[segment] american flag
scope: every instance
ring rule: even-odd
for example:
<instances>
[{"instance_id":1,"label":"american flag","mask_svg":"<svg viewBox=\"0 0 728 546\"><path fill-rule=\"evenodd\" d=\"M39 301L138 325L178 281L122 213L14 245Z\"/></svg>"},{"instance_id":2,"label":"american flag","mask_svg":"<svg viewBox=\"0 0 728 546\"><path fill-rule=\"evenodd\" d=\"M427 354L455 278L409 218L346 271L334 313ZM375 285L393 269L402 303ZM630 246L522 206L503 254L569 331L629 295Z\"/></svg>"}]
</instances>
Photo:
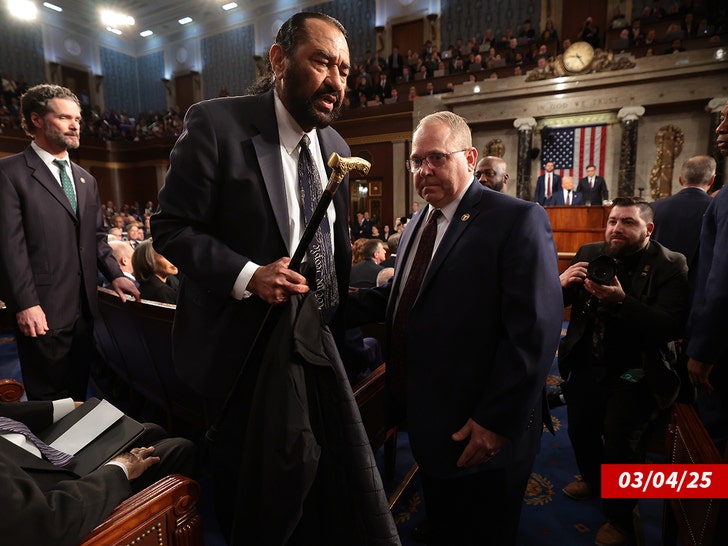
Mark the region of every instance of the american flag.
<instances>
[{"instance_id":1,"label":"american flag","mask_svg":"<svg viewBox=\"0 0 728 546\"><path fill-rule=\"evenodd\" d=\"M562 128L545 128L542 132L542 156L541 171L543 175L545 164L550 161L554 161L554 172L562 176L570 176L574 178L575 186L579 179L585 176L586 165L595 164L599 176L604 174L607 124L598 125Z\"/></svg>"}]
</instances>

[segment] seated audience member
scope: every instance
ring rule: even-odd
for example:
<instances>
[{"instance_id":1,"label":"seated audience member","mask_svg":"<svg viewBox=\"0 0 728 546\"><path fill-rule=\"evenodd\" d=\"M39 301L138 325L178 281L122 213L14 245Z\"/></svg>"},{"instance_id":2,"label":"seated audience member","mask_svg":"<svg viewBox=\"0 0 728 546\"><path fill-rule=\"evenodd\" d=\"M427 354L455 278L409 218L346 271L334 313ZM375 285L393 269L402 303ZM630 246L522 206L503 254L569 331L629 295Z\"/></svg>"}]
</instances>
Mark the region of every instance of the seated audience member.
<instances>
[{"instance_id":1,"label":"seated audience member","mask_svg":"<svg viewBox=\"0 0 728 546\"><path fill-rule=\"evenodd\" d=\"M682 40L679 38L677 38L672 41L671 46L664 51L664 54L670 54L679 53L687 50L682 46Z\"/></svg>"},{"instance_id":2,"label":"seated audience member","mask_svg":"<svg viewBox=\"0 0 728 546\"><path fill-rule=\"evenodd\" d=\"M135 248L145 239L145 235L142 226L139 222L133 222L127 225L127 237L129 245L133 248Z\"/></svg>"},{"instance_id":3,"label":"seated audience member","mask_svg":"<svg viewBox=\"0 0 728 546\"><path fill-rule=\"evenodd\" d=\"M356 264L362 261L363 257L362 250L364 243L369 239L365 238L359 238L354 241L352 245L352 265Z\"/></svg>"},{"instance_id":4,"label":"seated audience member","mask_svg":"<svg viewBox=\"0 0 728 546\"><path fill-rule=\"evenodd\" d=\"M371 288L376 286L376 275L383 267L379 264L384 260L386 256L383 243L380 239L366 239L362 246L362 261L352 266L350 280L350 286L358 288Z\"/></svg>"},{"instance_id":5,"label":"seated audience member","mask_svg":"<svg viewBox=\"0 0 728 546\"><path fill-rule=\"evenodd\" d=\"M393 277L394 273L394 267L385 267L377 274L376 283L377 287L381 286L385 284Z\"/></svg>"},{"instance_id":6,"label":"seated audience member","mask_svg":"<svg viewBox=\"0 0 728 546\"><path fill-rule=\"evenodd\" d=\"M150 447L136 447L120 455L83 477L62 466L63 462L48 454L44 445L39 448L31 435L42 431L74 409L75 405L71 398L62 400L7 403L0 403L0 472L3 477L3 486L0 490L0 501L3 507L3 516L0 520L0 534L3 544L71 546L76 545L111 513L119 503L169 474L177 473L194 477L196 473L196 453L194 445L190 441L180 438L167 438L163 430L156 425L145 425L147 429L137 446L145 445ZM19 432L23 424L28 428Z\"/></svg>"},{"instance_id":7,"label":"seated audience member","mask_svg":"<svg viewBox=\"0 0 728 546\"><path fill-rule=\"evenodd\" d=\"M389 256L382 262L380 264L383 268L394 267L396 259L396 255L401 233L397 232L388 237L387 242Z\"/></svg>"},{"instance_id":8,"label":"seated audience member","mask_svg":"<svg viewBox=\"0 0 728 546\"><path fill-rule=\"evenodd\" d=\"M152 245L151 238L142 242L134 251L132 260L134 275L139 284L141 298L164 303L176 304L178 280L177 279L178 269L163 256L155 251Z\"/></svg>"},{"instance_id":9,"label":"seated audience member","mask_svg":"<svg viewBox=\"0 0 728 546\"><path fill-rule=\"evenodd\" d=\"M118 240L116 241L109 241L109 245L112 250L112 254L118 263L124 275L132 281L138 289L139 288L139 284L134 276L132 261L134 250L129 243L130 242ZM111 289L111 285L106 281L103 286Z\"/></svg>"},{"instance_id":10,"label":"seated audience member","mask_svg":"<svg viewBox=\"0 0 728 546\"><path fill-rule=\"evenodd\" d=\"M550 40L558 41L558 33L556 29L552 20L547 18L544 29L541 36L541 42L545 43ZM548 32L548 35L544 34Z\"/></svg>"}]
</instances>

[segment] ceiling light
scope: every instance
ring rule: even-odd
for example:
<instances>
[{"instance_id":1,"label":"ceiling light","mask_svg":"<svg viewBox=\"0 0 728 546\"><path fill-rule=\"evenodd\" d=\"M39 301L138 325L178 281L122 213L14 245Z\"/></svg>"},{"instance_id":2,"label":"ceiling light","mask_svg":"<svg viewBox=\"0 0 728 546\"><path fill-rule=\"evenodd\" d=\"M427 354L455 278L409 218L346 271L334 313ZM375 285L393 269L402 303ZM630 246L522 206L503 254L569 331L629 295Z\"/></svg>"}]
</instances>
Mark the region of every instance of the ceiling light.
<instances>
[{"instance_id":1,"label":"ceiling light","mask_svg":"<svg viewBox=\"0 0 728 546\"><path fill-rule=\"evenodd\" d=\"M141 32L140 31L140 36L145 37L151 36L153 33L153 31L149 30L145 30Z\"/></svg>"},{"instance_id":2,"label":"ceiling light","mask_svg":"<svg viewBox=\"0 0 728 546\"><path fill-rule=\"evenodd\" d=\"M107 25L106 30L113 33L117 35L122 35L122 31L116 28L109 26L108 27Z\"/></svg>"},{"instance_id":3,"label":"ceiling light","mask_svg":"<svg viewBox=\"0 0 728 546\"><path fill-rule=\"evenodd\" d=\"M55 11L59 13L63 11L63 8L49 2L43 2L43 6L47 8Z\"/></svg>"},{"instance_id":4,"label":"ceiling light","mask_svg":"<svg viewBox=\"0 0 728 546\"><path fill-rule=\"evenodd\" d=\"M103 24L111 26L115 28L119 26L130 26L135 24L135 21L133 17L120 13L109 10L102 10L100 13Z\"/></svg>"},{"instance_id":5,"label":"ceiling light","mask_svg":"<svg viewBox=\"0 0 728 546\"><path fill-rule=\"evenodd\" d=\"M183 18L178 20L178 23L181 25L185 25L193 21L194 20L190 17L185 17Z\"/></svg>"},{"instance_id":6,"label":"ceiling light","mask_svg":"<svg viewBox=\"0 0 728 546\"><path fill-rule=\"evenodd\" d=\"M33 2L26 0L8 0L8 7L11 14L17 18L25 20L34 20L37 15L37 8Z\"/></svg>"},{"instance_id":7,"label":"ceiling light","mask_svg":"<svg viewBox=\"0 0 728 546\"><path fill-rule=\"evenodd\" d=\"M222 9L226 11L228 11L237 7L238 7L238 4L235 2L230 2L223 5L222 4Z\"/></svg>"}]
</instances>

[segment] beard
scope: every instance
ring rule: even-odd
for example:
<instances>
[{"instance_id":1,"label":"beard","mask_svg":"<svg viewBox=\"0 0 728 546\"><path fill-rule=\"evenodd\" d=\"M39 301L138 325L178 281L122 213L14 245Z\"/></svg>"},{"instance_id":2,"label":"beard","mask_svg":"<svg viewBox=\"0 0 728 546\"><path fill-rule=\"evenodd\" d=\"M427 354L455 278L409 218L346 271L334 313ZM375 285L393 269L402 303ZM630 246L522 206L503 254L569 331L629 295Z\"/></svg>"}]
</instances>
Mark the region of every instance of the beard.
<instances>
[{"instance_id":1,"label":"beard","mask_svg":"<svg viewBox=\"0 0 728 546\"><path fill-rule=\"evenodd\" d=\"M316 92L310 97L304 97L297 91L304 88L304 78L300 70L290 63L285 70L284 78L288 82L283 91L282 101L290 107L290 113L304 130L312 127L321 128L327 127L340 116L343 106L343 100L337 91L328 85L322 84ZM337 101L330 112L318 110L315 104L315 100L322 95L337 95Z\"/></svg>"},{"instance_id":2,"label":"beard","mask_svg":"<svg viewBox=\"0 0 728 546\"><path fill-rule=\"evenodd\" d=\"M605 254L613 258L623 258L632 255L641 250L646 246L647 233L645 232L641 234L637 241L633 243L620 242L619 245L609 241L606 242Z\"/></svg>"},{"instance_id":3,"label":"beard","mask_svg":"<svg viewBox=\"0 0 728 546\"><path fill-rule=\"evenodd\" d=\"M65 149L75 149L79 148L80 144L80 135L77 133L69 133L65 134L60 132L53 132L46 135L46 138L52 142Z\"/></svg>"}]
</instances>

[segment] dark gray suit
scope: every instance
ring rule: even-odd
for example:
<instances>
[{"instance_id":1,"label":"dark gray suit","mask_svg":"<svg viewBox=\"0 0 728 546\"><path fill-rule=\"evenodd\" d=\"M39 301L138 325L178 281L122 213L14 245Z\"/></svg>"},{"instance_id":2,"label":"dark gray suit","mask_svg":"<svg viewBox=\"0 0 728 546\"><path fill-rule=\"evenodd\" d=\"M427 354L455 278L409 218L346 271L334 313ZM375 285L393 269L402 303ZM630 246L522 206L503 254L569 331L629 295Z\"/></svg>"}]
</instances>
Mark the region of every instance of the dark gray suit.
<instances>
[{"instance_id":1,"label":"dark gray suit","mask_svg":"<svg viewBox=\"0 0 728 546\"><path fill-rule=\"evenodd\" d=\"M91 317L97 313L97 268L109 281L123 275L106 241L96 180L89 172L72 163L71 168L77 196L78 215L74 214L60 184L30 145L24 152L0 160L0 286L0 296L13 314L37 305L44 310L50 331L44 336L29 338L19 334L18 341L25 386L30 398L53 399L70 395L77 400L85 399L88 370L92 350ZM55 343L69 336L74 338L69 354L56 354ZM52 354L52 365L38 354Z\"/></svg>"}]
</instances>

